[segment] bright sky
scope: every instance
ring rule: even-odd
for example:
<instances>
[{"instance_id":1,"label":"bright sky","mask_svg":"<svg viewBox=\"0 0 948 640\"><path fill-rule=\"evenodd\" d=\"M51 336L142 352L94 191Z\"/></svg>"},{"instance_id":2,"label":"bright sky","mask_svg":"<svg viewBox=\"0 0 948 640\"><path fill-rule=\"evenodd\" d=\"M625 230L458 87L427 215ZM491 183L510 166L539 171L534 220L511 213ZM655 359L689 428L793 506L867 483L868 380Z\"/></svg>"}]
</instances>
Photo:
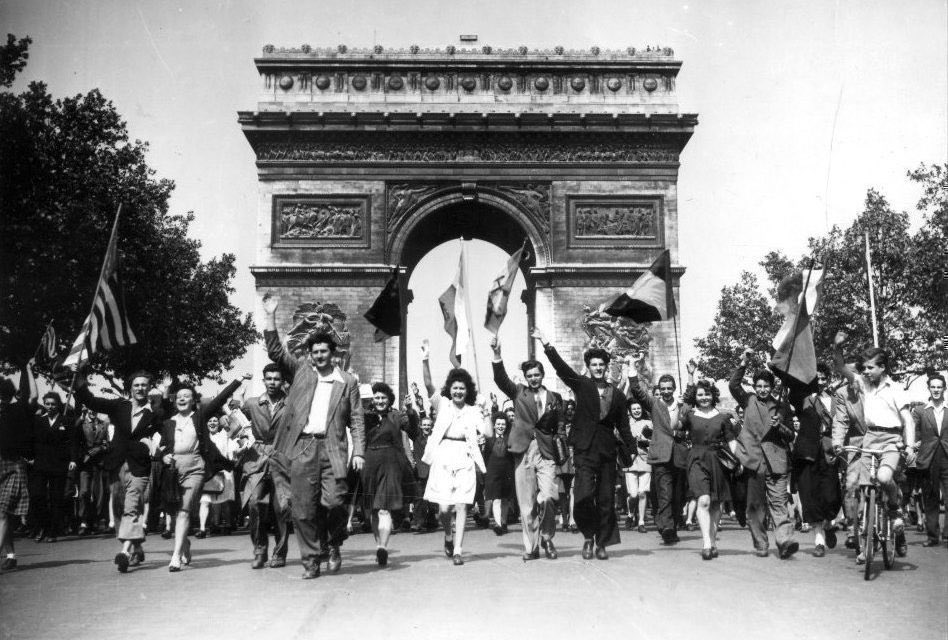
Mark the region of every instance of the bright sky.
<instances>
[{"instance_id":1,"label":"bright sky","mask_svg":"<svg viewBox=\"0 0 948 640\"><path fill-rule=\"evenodd\" d=\"M177 184L171 210L197 213L193 233L202 240L206 257L232 251L238 256L237 306L257 312L250 267L253 260L257 186L253 155L237 124L236 111L254 109L259 82L252 60L265 45L438 46L457 43L458 33L478 33L481 45L571 48L670 45L684 63L677 84L682 111L699 113L701 123L682 156L679 182L680 262L688 268L681 289L682 356L691 356L693 339L708 330L721 287L734 282L742 269L753 269L767 250L802 251L808 236L824 232L830 224L847 224L860 212L867 188L879 188L897 208L913 211L917 193L904 174L921 162L934 163L948 160L948 16L944 0L763 2L724 0L711 3L549 0L485 1L446 4L440 1L307 3L234 1L176 2L6 0L0 6L0 21L9 32L34 38L29 64L16 88L35 78L47 82L54 96L70 95L98 87L126 118L132 136L151 143L150 165ZM411 286L441 293L456 265L457 250L429 254ZM499 253L492 261L488 281L504 263Z\"/></svg>"}]
</instances>

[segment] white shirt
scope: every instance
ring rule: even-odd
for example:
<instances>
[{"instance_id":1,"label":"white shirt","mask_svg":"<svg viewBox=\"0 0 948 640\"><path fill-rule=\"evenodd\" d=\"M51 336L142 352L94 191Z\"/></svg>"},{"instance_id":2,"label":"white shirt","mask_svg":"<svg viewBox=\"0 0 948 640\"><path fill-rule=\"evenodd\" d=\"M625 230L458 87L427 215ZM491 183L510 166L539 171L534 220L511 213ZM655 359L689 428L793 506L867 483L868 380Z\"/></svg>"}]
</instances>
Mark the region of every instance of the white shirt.
<instances>
[{"instance_id":1,"label":"white shirt","mask_svg":"<svg viewBox=\"0 0 948 640\"><path fill-rule=\"evenodd\" d=\"M900 412L910 404L909 400L904 391L886 375L880 381L879 385L873 389L865 379L862 383L864 416L867 426L891 429L903 429L902 417Z\"/></svg>"},{"instance_id":2,"label":"white shirt","mask_svg":"<svg viewBox=\"0 0 948 640\"><path fill-rule=\"evenodd\" d=\"M542 416L545 410L545 406L546 388L542 386L535 392L535 394L531 389L531 393L534 393L535 398L535 403L537 407L538 412L538 416Z\"/></svg>"},{"instance_id":3,"label":"white shirt","mask_svg":"<svg viewBox=\"0 0 948 640\"><path fill-rule=\"evenodd\" d=\"M194 413L193 411L186 415L176 414L172 417L175 427L175 437L173 453L179 455L197 453L199 449L197 435L192 417Z\"/></svg>"},{"instance_id":4,"label":"white shirt","mask_svg":"<svg viewBox=\"0 0 948 640\"><path fill-rule=\"evenodd\" d=\"M303 431L304 434L311 434L320 435L326 433L330 399L334 382L345 383L338 369L334 368L331 374L327 376L323 376L316 372L317 383L315 387L313 398L307 423Z\"/></svg>"},{"instance_id":5,"label":"white shirt","mask_svg":"<svg viewBox=\"0 0 948 640\"><path fill-rule=\"evenodd\" d=\"M149 405L139 406L133 402L132 404L131 423L131 427L133 431L136 429L140 421L143 416L145 409L150 410Z\"/></svg>"},{"instance_id":6,"label":"white shirt","mask_svg":"<svg viewBox=\"0 0 948 640\"><path fill-rule=\"evenodd\" d=\"M937 406L930 400L925 404L926 408L931 408L935 417L936 433L940 436L945 409L945 405L944 401Z\"/></svg>"},{"instance_id":7,"label":"white shirt","mask_svg":"<svg viewBox=\"0 0 948 640\"><path fill-rule=\"evenodd\" d=\"M680 405L674 399L671 405L665 403L664 399L658 398L658 402L659 402L666 406L670 417L670 425L671 429L678 429L680 414Z\"/></svg>"}]
</instances>

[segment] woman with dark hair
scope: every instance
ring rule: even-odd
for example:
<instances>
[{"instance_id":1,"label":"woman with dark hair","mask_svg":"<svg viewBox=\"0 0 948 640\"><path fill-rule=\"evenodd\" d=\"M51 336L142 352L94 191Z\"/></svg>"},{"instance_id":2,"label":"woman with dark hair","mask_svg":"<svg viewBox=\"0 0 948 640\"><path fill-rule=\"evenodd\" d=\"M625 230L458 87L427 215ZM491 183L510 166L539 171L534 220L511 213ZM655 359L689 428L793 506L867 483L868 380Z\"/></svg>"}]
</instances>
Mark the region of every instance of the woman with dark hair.
<instances>
[{"instance_id":1,"label":"woman with dark hair","mask_svg":"<svg viewBox=\"0 0 948 640\"><path fill-rule=\"evenodd\" d=\"M438 414L422 460L431 466L424 496L425 500L439 505L439 516L445 531L444 549L447 557L452 558L455 565L463 565L462 545L468 504L473 503L476 486L476 469L487 472L480 449L491 427L484 412L475 405L476 387L469 373L461 368L451 369L439 396L432 383L428 360L430 351L425 340L422 345L424 382L429 393L432 409ZM454 528L456 532L452 534L452 514L455 521Z\"/></svg>"},{"instance_id":2,"label":"woman with dark hair","mask_svg":"<svg viewBox=\"0 0 948 640\"><path fill-rule=\"evenodd\" d=\"M719 399L719 391L711 380L699 380L694 386L689 388L684 399L685 404L693 408L682 415L682 429L692 442L692 446L688 453L687 470L690 490L697 499L697 516L703 540L702 559L707 560L718 557L716 539L721 510L721 502L731 499L727 474L716 453L717 447L728 446L733 452L736 447L729 417L715 409Z\"/></svg>"},{"instance_id":3,"label":"woman with dark hair","mask_svg":"<svg viewBox=\"0 0 948 640\"><path fill-rule=\"evenodd\" d=\"M489 436L486 448L487 454L484 493L485 500L488 504L487 512L492 513L494 520L493 530L497 536L507 534L507 519L511 497L515 495L514 476L514 458L507 448L511 424L506 414L498 411L492 414L493 435Z\"/></svg>"},{"instance_id":4,"label":"woman with dark hair","mask_svg":"<svg viewBox=\"0 0 948 640\"><path fill-rule=\"evenodd\" d=\"M388 561L387 547L393 526L391 513L402 509L404 505L402 460L405 456L401 435L403 430L414 440L420 433L417 414L409 405L404 413L394 409L395 394L387 383L377 382L372 385L373 396L371 409L365 413L365 430L366 446L365 463L362 470L363 508L366 514L371 514L371 527L377 546L376 559L379 566L386 566Z\"/></svg>"},{"instance_id":5,"label":"woman with dark hair","mask_svg":"<svg viewBox=\"0 0 948 640\"><path fill-rule=\"evenodd\" d=\"M651 481L651 466L647 461L649 444L652 434L652 422L647 419L642 404L633 398L628 400L626 404L630 420L630 430L636 443L631 466L623 469L628 499L628 516L626 528L631 530L635 527L639 533L646 533L645 518Z\"/></svg>"},{"instance_id":6,"label":"woman with dark hair","mask_svg":"<svg viewBox=\"0 0 948 640\"><path fill-rule=\"evenodd\" d=\"M178 486L178 499L164 506L167 513L177 510L174 540L174 547L169 567L170 572L181 571L181 565L191 563L190 543L187 537L191 514L200 497L205 478L214 476L219 470L232 464L223 457L211 440L207 425L209 419L216 414L242 382L238 380L231 383L209 403L198 403L194 387L188 384L179 384L173 394L175 414L162 424L159 451L168 472L165 477ZM250 373L243 377L249 379Z\"/></svg>"}]
</instances>

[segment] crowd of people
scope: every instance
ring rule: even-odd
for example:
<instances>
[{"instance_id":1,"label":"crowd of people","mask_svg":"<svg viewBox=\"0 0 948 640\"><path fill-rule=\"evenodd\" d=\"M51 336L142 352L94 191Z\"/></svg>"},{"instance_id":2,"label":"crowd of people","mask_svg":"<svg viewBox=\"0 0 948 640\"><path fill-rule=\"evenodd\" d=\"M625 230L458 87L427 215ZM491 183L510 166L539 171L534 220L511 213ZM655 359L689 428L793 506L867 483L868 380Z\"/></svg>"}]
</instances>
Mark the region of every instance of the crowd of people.
<instances>
[{"instance_id":1,"label":"crowd of people","mask_svg":"<svg viewBox=\"0 0 948 640\"><path fill-rule=\"evenodd\" d=\"M532 331L568 396L549 388L543 362L528 359L511 378L503 359L500 339L492 339L494 384L505 398L479 394L470 372L454 367L439 389L432 380L427 343L421 348L425 395L414 384L400 404L385 380L364 385L340 364L332 334L311 333L299 353L288 353L276 328L277 298L265 296L264 340L271 362L262 369L263 394L247 397L240 389L252 376L230 383L213 399L201 399L193 386L180 382L158 386L146 370L130 374L124 394L93 394L84 375L77 375L67 403L57 390L38 398L32 372L25 369L18 388L7 378L0 385L0 569L16 569L15 536L29 535L38 543L52 543L67 534L114 533L119 544L113 563L124 574L145 562L144 542L150 531L175 540L168 570L177 573L191 562L191 538L246 527L249 533L253 570L286 566L290 531L295 534L306 580L341 570L343 542L361 526L376 540L376 564L387 566L393 531L443 532L445 557L462 566L467 527L490 527L500 537L519 521L524 561L559 558L554 536L563 529L583 536L582 558L607 560L623 529L645 534L651 526L666 546L679 543L679 531L700 529L703 560L717 559L718 527L726 516L748 529L754 553L770 556L771 530L778 557L785 560L799 551L798 533L812 533L812 556L823 558L842 532L858 563L865 561L860 551L861 488L870 482L868 456L846 451L853 446L881 450L876 478L892 519L897 555L906 555L905 527L912 523L927 534L924 546L941 546L940 507L948 488L948 431L942 374L929 373L927 402L911 402L903 386L891 378L887 351L875 348L843 356L841 336L829 364L820 364L814 387L781 382L766 365L748 371L754 352L746 351L727 384L735 409L724 409L716 383L695 377L697 367L688 362L688 383L680 397L674 375L662 374L653 388L640 378L644 354L628 356L614 369L609 352L595 347L584 352L582 370L569 366L541 330Z\"/></svg>"}]
</instances>

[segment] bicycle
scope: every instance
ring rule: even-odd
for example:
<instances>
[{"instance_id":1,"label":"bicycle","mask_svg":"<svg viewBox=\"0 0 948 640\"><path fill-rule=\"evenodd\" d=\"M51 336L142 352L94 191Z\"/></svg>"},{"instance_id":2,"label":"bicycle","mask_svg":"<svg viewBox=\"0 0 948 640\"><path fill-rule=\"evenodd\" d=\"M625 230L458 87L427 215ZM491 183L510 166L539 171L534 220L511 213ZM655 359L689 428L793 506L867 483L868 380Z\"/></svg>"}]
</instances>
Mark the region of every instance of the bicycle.
<instances>
[{"instance_id":1,"label":"bicycle","mask_svg":"<svg viewBox=\"0 0 948 640\"><path fill-rule=\"evenodd\" d=\"M864 511L862 517L861 535L862 539L862 554L865 560L864 579L870 580L873 555L877 549L881 549L884 569L889 570L893 569L896 552L896 541L887 505L880 498L880 487L877 477L880 458L882 454L898 449L894 447L879 449L869 449L852 446L843 446L844 451L870 456L869 463L869 484L859 487L863 497Z\"/></svg>"}]
</instances>

